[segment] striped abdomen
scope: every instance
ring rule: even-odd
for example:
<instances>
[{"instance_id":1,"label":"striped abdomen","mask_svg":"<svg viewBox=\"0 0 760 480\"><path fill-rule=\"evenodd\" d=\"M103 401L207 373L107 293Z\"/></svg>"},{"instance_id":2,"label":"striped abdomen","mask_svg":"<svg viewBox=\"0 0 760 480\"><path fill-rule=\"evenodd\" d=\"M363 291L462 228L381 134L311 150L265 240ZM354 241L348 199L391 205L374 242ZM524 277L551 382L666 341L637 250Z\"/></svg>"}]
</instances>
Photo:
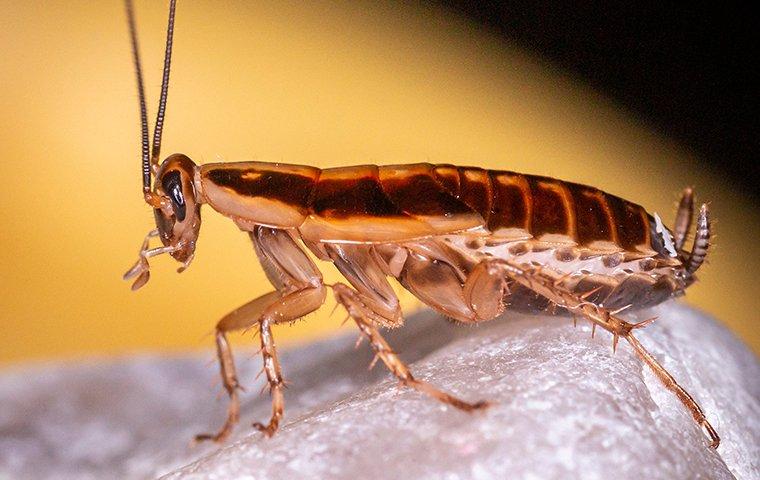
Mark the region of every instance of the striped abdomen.
<instances>
[{"instance_id":1,"label":"striped abdomen","mask_svg":"<svg viewBox=\"0 0 760 480\"><path fill-rule=\"evenodd\" d=\"M495 237L508 239L533 238L549 242L575 244L596 249L639 251L652 253L650 234L651 219L642 207L590 187L543 177L469 167L422 164L383 166L361 166L320 170L310 167L251 162L225 164L209 164L200 167L200 181L205 199L217 210L236 219L239 224L253 223L284 227L298 227L305 238L326 241L390 242L485 228Z\"/></svg>"}]
</instances>

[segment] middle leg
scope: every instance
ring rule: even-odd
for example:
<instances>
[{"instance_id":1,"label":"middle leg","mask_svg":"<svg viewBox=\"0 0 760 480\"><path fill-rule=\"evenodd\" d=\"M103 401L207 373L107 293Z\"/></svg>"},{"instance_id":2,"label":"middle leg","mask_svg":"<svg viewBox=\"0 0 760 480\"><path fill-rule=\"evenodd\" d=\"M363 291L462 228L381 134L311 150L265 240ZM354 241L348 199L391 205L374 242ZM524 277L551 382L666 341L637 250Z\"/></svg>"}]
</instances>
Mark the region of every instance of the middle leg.
<instances>
[{"instance_id":1,"label":"middle leg","mask_svg":"<svg viewBox=\"0 0 760 480\"><path fill-rule=\"evenodd\" d=\"M442 391L426 382L416 379L408 367L398 356L379 332L377 325L399 325L402 318L398 301L381 268L376 262L368 247L351 245L327 246L327 252L338 269L354 288L339 283L333 286L336 299L346 310L357 325L363 336L367 338L376 355L402 384L413 388L447 404L466 411L472 411L488 406L488 402L482 401L473 403L467 402Z\"/></svg>"}]
</instances>

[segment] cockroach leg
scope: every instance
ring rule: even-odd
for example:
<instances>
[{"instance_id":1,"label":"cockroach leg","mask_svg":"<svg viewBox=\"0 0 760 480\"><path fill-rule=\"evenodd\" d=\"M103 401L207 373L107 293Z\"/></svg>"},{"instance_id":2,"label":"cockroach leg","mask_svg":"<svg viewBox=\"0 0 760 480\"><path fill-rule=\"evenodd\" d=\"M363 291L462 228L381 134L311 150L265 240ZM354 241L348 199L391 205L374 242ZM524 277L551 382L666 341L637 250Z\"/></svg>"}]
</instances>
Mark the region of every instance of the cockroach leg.
<instances>
[{"instance_id":1,"label":"cockroach leg","mask_svg":"<svg viewBox=\"0 0 760 480\"><path fill-rule=\"evenodd\" d=\"M241 388L238 382L234 360L230 346L224 332L217 327L216 338L216 343L217 353L223 385L229 397L229 401L226 420L224 424L218 432L214 434L199 434L195 436L195 442L210 440L217 442L223 442L228 437L239 420L239 404L238 389Z\"/></svg>"},{"instance_id":2,"label":"cockroach leg","mask_svg":"<svg viewBox=\"0 0 760 480\"><path fill-rule=\"evenodd\" d=\"M401 311L399 301L376 257L371 252L371 247L359 245L326 245L326 250L336 267L361 296L366 307L364 315L373 321L382 325L391 327L400 326L403 322L403 315Z\"/></svg>"},{"instance_id":3,"label":"cockroach leg","mask_svg":"<svg viewBox=\"0 0 760 480\"><path fill-rule=\"evenodd\" d=\"M690 394L681 387L674 378L643 346L633 335L631 331L652 322L646 321L641 325L630 323L619 318L607 309L590 302L585 301L577 295L556 284L548 277L529 267L524 267L512 262L504 260L494 260L511 279L543 296L559 306L565 308L574 314L582 315L592 322L592 325L597 325L612 333L615 339L622 336L631 346L637 355L653 372L667 389L674 393L679 400L691 413L695 421L708 434L711 448L717 448L720 442L719 437L704 415L703 411Z\"/></svg>"},{"instance_id":4,"label":"cockroach leg","mask_svg":"<svg viewBox=\"0 0 760 480\"><path fill-rule=\"evenodd\" d=\"M270 437L277 431L284 411L284 403L283 390L285 385L282 377L280 364L277 357L275 344L271 328L275 324L289 322L296 320L318 309L324 302L326 295L325 285L321 284L305 288L291 292L278 299L263 312L259 325L259 329L264 372L266 373L272 399L272 413L268 424L264 425L258 422L252 425Z\"/></svg>"},{"instance_id":5,"label":"cockroach leg","mask_svg":"<svg viewBox=\"0 0 760 480\"><path fill-rule=\"evenodd\" d=\"M710 448L717 449L720 444L720 438L715 430L706 418L701 408L689 393L679 385L675 379L641 344L629 331L624 337L628 342L642 361L653 371L667 389L674 393L678 398L690 411L696 423L701 426L710 439Z\"/></svg>"},{"instance_id":6,"label":"cockroach leg","mask_svg":"<svg viewBox=\"0 0 760 480\"><path fill-rule=\"evenodd\" d=\"M377 312L372 312L364 298L356 291L343 284L335 284L333 288L337 301L345 307L357 325L361 332L368 340L376 355L402 384L411 387L440 401L465 411L472 411L488 407L488 403L484 401L469 403L440 390L426 382L414 378L411 372L404 362L399 358L379 332L372 318L382 315Z\"/></svg>"},{"instance_id":7,"label":"cockroach leg","mask_svg":"<svg viewBox=\"0 0 760 480\"><path fill-rule=\"evenodd\" d=\"M464 286L464 294L465 298L471 307L477 314L479 320L489 320L497 317L504 311L505 307L503 299L508 292L506 280L500 269L492 265L488 262L480 262L469 274Z\"/></svg>"},{"instance_id":8,"label":"cockroach leg","mask_svg":"<svg viewBox=\"0 0 760 480\"><path fill-rule=\"evenodd\" d=\"M408 257L398 278L403 286L424 302L445 316L464 323L472 323L480 320L478 314L470 303L466 300L462 285L462 281L456 271L447 263L436 261L413 252Z\"/></svg>"},{"instance_id":9,"label":"cockroach leg","mask_svg":"<svg viewBox=\"0 0 760 480\"><path fill-rule=\"evenodd\" d=\"M222 318L217 325L217 350L223 384L230 397L227 420L218 433L197 435L196 440L212 440L220 442L228 437L239 418L238 384L232 353L225 336L227 332L249 328L258 323L261 342L261 352L272 399L272 413L268 424L254 423L255 427L270 436L276 432L284 412L283 379L271 328L274 324L293 321L315 311L324 303L326 292L321 275L311 260L293 239L288 231L258 227L250 235L257 253L270 280L277 289L244 305Z\"/></svg>"},{"instance_id":10,"label":"cockroach leg","mask_svg":"<svg viewBox=\"0 0 760 480\"><path fill-rule=\"evenodd\" d=\"M250 234L256 252L272 284L283 294L262 313L259 327L262 357L272 399L272 414L267 425L256 422L253 426L271 437L277 430L284 411L284 383L271 329L271 325L296 320L316 310L324 303L326 291L321 274L316 266L294 239L292 233L288 231L259 226Z\"/></svg>"},{"instance_id":11,"label":"cockroach leg","mask_svg":"<svg viewBox=\"0 0 760 480\"><path fill-rule=\"evenodd\" d=\"M694 199L693 190L690 186L683 190L678 207L674 224L674 247L679 253L682 252L688 233L691 227L694 211Z\"/></svg>"},{"instance_id":12,"label":"cockroach leg","mask_svg":"<svg viewBox=\"0 0 760 480\"><path fill-rule=\"evenodd\" d=\"M216 348L223 385L229 397L229 402L226 421L219 431L213 434L207 433L196 435L195 441L211 440L217 442L223 442L229 436L239 419L239 404L238 391L241 387L238 382L234 360L231 348L227 339L226 333L247 328L257 323L263 311L269 306L280 298L280 293L275 291L264 295L238 308L221 319L216 325Z\"/></svg>"},{"instance_id":13,"label":"cockroach leg","mask_svg":"<svg viewBox=\"0 0 760 480\"><path fill-rule=\"evenodd\" d=\"M277 430L281 419L284 413L284 398L283 394L284 382L282 376L280 364L277 357L275 344L272 333L271 328L272 321L267 318L260 322L260 328L261 350L265 372L268 380L272 402L272 412L269 422L265 425L256 421L253 426L270 438ZM319 300L319 306L323 303L324 297Z\"/></svg>"}]
</instances>

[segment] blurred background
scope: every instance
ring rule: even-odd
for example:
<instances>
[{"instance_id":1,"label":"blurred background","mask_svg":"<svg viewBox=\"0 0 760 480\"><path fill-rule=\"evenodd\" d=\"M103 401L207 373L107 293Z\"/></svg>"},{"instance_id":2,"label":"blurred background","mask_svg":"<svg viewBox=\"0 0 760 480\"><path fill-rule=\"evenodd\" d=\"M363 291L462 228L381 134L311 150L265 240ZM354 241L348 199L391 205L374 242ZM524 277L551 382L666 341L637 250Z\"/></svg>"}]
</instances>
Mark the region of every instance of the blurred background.
<instances>
[{"instance_id":1,"label":"blurred background","mask_svg":"<svg viewBox=\"0 0 760 480\"><path fill-rule=\"evenodd\" d=\"M594 185L672 219L679 192L687 184L695 187L699 200L711 202L717 233L714 251L685 300L714 315L760 353L760 301L755 277L760 261L751 249L760 232L758 208L758 142L750 115L757 93L748 76L748 23L702 10L640 5L599 10L564 1L538 6L523 2L179 2L163 153L184 152L198 163L243 160L279 161L324 167L366 163L436 162L515 170ZM152 214L140 197L138 105L122 2L1 2L0 170L3 181L0 241L0 363L121 354L137 351L211 349L213 326L222 315L270 289L246 237L229 221L206 207L195 263L179 276L174 262L162 257L152 262L153 280L136 294L119 277L135 260L144 234L153 227ZM151 120L157 103L167 10L164 2L137 1L136 7ZM321 310L293 326L278 327L276 336L284 344L335 334L344 316L330 302ZM419 306L409 293L399 292L407 312ZM328 282L338 279L333 267L322 263Z\"/></svg>"}]
</instances>

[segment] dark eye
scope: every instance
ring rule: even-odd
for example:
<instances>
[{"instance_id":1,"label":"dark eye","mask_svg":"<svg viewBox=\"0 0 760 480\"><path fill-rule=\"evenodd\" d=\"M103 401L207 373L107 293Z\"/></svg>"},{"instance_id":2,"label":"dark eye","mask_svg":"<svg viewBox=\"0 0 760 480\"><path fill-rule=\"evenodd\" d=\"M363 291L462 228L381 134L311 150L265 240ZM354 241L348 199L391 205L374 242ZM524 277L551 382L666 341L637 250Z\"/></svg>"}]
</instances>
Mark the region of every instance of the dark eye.
<instances>
[{"instance_id":1,"label":"dark eye","mask_svg":"<svg viewBox=\"0 0 760 480\"><path fill-rule=\"evenodd\" d=\"M162 182L163 190L170 198L172 202L175 215L177 221L181 222L185 219L186 213L186 208L185 201L182 190L182 185L180 172L175 170L166 173L163 177Z\"/></svg>"}]
</instances>

